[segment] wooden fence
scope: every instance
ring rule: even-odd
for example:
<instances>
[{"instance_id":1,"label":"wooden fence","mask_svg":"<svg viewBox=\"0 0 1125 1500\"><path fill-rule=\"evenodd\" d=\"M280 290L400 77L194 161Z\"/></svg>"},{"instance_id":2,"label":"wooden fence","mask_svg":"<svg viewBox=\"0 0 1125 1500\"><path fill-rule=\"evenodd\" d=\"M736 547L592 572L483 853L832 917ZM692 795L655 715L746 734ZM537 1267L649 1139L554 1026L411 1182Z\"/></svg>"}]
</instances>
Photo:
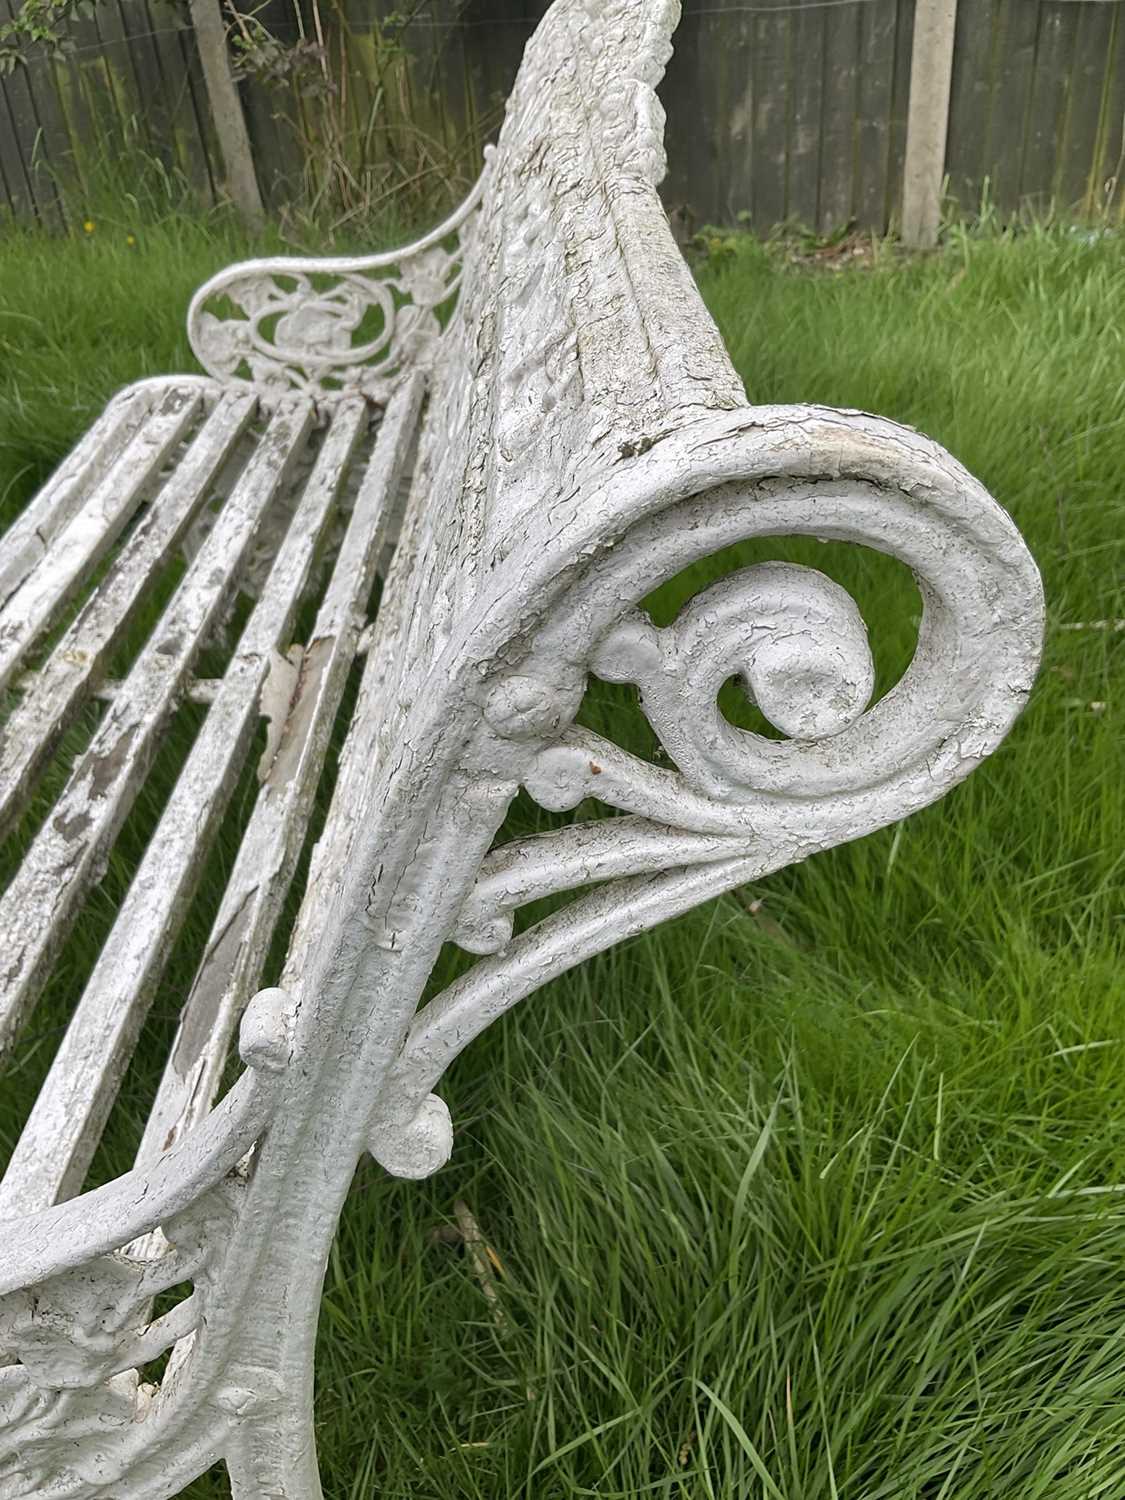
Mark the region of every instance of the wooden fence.
<instances>
[{"instance_id":1,"label":"wooden fence","mask_svg":"<svg viewBox=\"0 0 1125 1500\"><path fill-rule=\"evenodd\" d=\"M689 225L742 222L762 231L786 219L828 232L850 221L879 231L896 221L900 206L915 0L684 0L684 16L662 94L669 117L667 203ZM959 0L946 154L950 193L966 214L988 200L1001 212L1120 213L1125 120L1125 0ZM162 0L100 0L92 18L79 23L75 54L61 64L41 58L0 82L0 210L57 221L62 209L57 188L97 163L121 166L124 177L134 148L186 177L206 201L220 191L221 171L194 39L183 12ZM542 0L428 0L396 41L428 128L472 157L495 124L525 41L544 9ZM380 107L386 27L395 0L337 0L331 42L344 60L356 120ZM278 207L302 177L301 149L293 130L278 119L280 96L256 82L241 85L257 170L267 201ZM292 26L293 10L285 6L277 26ZM16 0L0 0L1 17Z\"/></svg>"}]
</instances>

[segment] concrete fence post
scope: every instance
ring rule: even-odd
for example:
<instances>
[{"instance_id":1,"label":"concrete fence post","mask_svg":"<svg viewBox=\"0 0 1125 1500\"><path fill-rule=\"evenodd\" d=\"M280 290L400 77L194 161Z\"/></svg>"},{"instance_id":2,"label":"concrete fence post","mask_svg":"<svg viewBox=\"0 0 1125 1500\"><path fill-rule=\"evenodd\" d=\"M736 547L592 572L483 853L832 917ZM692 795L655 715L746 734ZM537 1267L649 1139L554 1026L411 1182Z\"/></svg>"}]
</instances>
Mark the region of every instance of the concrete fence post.
<instances>
[{"instance_id":1,"label":"concrete fence post","mask_svg":"<svg viewBox=\"0 0 1125 1500\"><path fill-rule=\"evenodd\" d=\"M252 230L260 228L264 220L264 210L253 162L248 133L237 86L232 73L219 0L190 0L190 14L195 31L206 90L223 160L228 191L243 222Z\"/></svg>"},{"instance_id":2,"label":"concrete fence post","mask_svg":"<svg viewBox=\"0 0 1125 1500\"><path fill-rule=\"evenodd\" d=\"M957 0L916 0L914 23L903 190L902 239L908 247L923 249L935 247L938 237L950 101L957 4Z\"/></svg>"}]
</instances>

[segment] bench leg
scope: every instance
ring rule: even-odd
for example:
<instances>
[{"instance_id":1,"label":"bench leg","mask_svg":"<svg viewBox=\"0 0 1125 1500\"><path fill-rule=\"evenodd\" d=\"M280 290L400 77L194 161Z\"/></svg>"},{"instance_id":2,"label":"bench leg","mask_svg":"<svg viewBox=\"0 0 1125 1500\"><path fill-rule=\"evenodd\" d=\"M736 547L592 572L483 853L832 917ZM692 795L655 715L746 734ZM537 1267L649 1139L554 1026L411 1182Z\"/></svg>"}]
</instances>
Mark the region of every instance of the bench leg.
<instances>
[{"instance_id":1,"label":"bench leg","mask_svg":"<svg viewBox=\"0 0 1125 1500\"><path fill-rule=\"evenodd\" d=\"M388 1131L381 1102L423 987L516 788L494 777L474 787L446 781L421 839L429 858L410 883L409 904L417 919L413 934L400 940L367 911L381 864L349 868L344 909L357 915L304 966L305 986L296 997L279 990L260 992L243 1017L239 1046L248 1070L205 1120L156 1161L106 1186L3 1227L8 1254L0 1270L0 1362L0 1411L0 1498L13 1500L167 1500L218 1459L227 1461L236 1500L321 1500L312 1423L313 1357L322 1283L338 1217L358 1160L367 1150L411 1176L435 1170L449 1155L448 1119L439 1107ZM192 1293L155 1323L149 1321L153 1297L188 1282ZM126 1252L159 1231L168 1248L144 1260ZM159 1385L147 1383L145 1366L170 1348L174 1350ZM407 900L397 885L386 899Z\"/></svg>"}]
</instances>

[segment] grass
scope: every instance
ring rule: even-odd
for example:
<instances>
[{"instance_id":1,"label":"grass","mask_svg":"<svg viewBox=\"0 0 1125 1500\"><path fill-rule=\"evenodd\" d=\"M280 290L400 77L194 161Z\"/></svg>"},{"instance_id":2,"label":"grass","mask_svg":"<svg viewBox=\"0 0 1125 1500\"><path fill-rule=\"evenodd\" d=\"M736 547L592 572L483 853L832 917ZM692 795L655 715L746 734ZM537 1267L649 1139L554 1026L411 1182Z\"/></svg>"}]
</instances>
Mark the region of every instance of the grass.
<instances>
[{"instance_id":1,"label":"grass","mask_svg":"<svg viewBox=\"0 0 1125 1500\"><path fill-rule=\"evenodd\" d=\"M682 1500L1107 1500L1125 1493L1125 992L1120 965L1125 798L1121 759L1125 634L1061 627L1123 616L1121 539L1125 517L1125 266L1119 241L1057 231L978 237L955 231L941 255L906 261L884 246L846 270L793 267L781 249L738 239L699 267L700 284L754 400L860 405L921 427L951 448L1011 510L1044 571L1051 621L1044 667L1030 707L1001 751L946 800L900 826L821 856L601 957L537 995L468 1050L442 1087L459 1129L454 1161L428 1184L399 1184L363 1163L328 1272L320 1339L317 1411L326 1490L331 1499L489 1500L659 1496ZM181 317L191 287L242 247L226 228L171 219L125 243L125 220L75 242L14 235L0 243L0 494L18 508L120 382L186 362ZM885 679L909 653L917 597L895 564L829 547L813 555L860 598ZM464 1255L433 1236L465 1200L502 1264L498 1325ZM606 689L589 711L623 742L639 744L636 712ZM0 1120L8 1139L35 1065L11 1078ZM705 568L663 592L661 612L709 576ZM107 875L106 917L136 851ZM226 1493L216 1474L190 1488L196 1498ZM182 964L160 1000L168 1026Z\"/></svg>"}]
</instances>

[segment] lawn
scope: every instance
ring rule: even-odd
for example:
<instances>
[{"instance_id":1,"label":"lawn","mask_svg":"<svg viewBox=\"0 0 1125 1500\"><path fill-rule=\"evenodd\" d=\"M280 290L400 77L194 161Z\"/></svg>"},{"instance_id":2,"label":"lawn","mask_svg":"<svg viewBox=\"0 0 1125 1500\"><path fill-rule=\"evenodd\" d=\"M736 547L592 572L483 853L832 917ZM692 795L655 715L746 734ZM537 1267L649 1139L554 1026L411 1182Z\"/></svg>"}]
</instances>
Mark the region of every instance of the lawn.
<instances>
[{"instance_id":1,"label":"lawn","mask_svg":"<svg viewBox=\"0 0 1125 1500\"><path fill-rule=\"evenodd\" d=\"M427 1184L401 1184L362 1164L327 1277L319 1352L318 1435L329 1500L567 1500L577 1496L752 1500L1114 1500L1125 1492L1125 988L1122 972L1125 633L1094 626L1125 616L1125 260L1121 240L1054 229L1002 237L953 231L940 255L910 261L886 246L821 266L747 238L714 242L699 281L753 400L860 406L920 427L950 448L1013 513L1044 573L1050 615L1044 666L1029 708L1001 751L945 800L904 824L816 858L603 956L537 994L464 1054L442 1088L459 1131L453 1162ZM10 234L0 244L0 499L11 516L120 383L187 363L182 317L192 287L246 245L225 226L170 217L145 227L111 214L76 241ZM813 559L857 593L885 681L909 657L918 600L908 576L887 560L811 546L776 546L770 555ZM468 1204L501 1265L496 1315L465 1256L438 1233ZM607 690L587 710L606 732L641 747L636 710ZM7 1145L42 1058L15 1067L0 1107L0 1135ZM104 886L102 924L144 841L133 818ZM166 1032L190 965L172 967L155 1016ZM709 575L706 567L666 589L654 607L665 613ZM190 1488L198 1498L227 1492L216 1474ZM206 889L188 931L206 932Z\"/></svg>"}]
</instances>

